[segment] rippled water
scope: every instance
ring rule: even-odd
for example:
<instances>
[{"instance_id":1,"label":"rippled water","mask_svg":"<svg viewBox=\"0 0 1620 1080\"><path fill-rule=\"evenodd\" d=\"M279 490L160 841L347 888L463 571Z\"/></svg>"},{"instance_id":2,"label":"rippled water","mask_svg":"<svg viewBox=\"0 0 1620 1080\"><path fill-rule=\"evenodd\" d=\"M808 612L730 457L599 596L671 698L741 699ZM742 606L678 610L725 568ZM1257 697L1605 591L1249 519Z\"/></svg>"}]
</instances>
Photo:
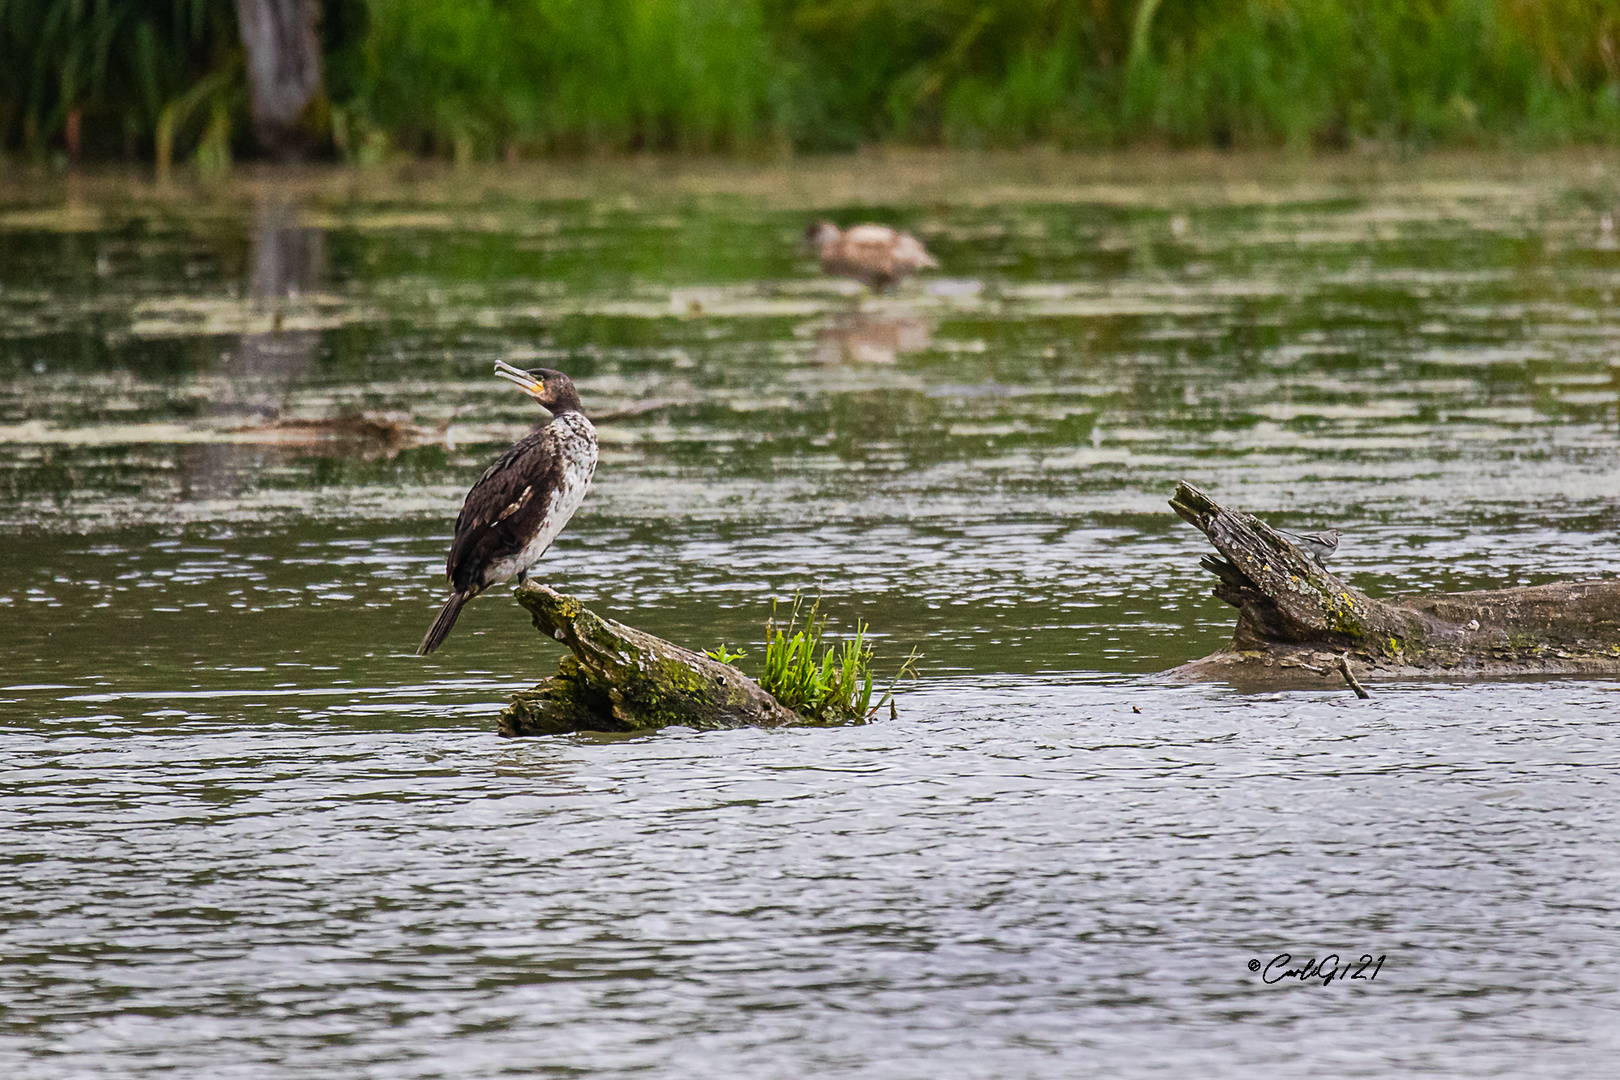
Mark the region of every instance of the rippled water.
<instances>
[{"instance_id":1,"label":"rippled water","mask_svg":"<svg viewBox=\"0 0 1620 1080\"><path fill-rule=\"evenodd\" d=\"M1600 160L1411 171L1181 165L1105 175L1073 161L1012 162L995 178L925 159L650 178L640 171L258 184L185 199L43 185L10 191L0 215L0 829L0 1061L18 1075L483 1076L500 1073L895 1077L1252 1074L1271 1065L1362 1074L1606 1076L1620 1042L1615 775L1620 683L1386 684L1360 703L1341 689L1260 696L1162 683L1153 673L1218 647L1232 623L1196 562L1205 545L1164 503L1182 477L1284 526L1345 529L1337 565L1369 592L1507 585L1620 571L1620 330L1614 317L1620 165ZM504 696L548 671L557 653L499 593L482 598L431 662L409 656L438 603L449 522L477 470L533 417L488 371L495 358L573 372L605 443L596 489L545 565L546 577L612 615L692 645L755 641L773 598L818 589L838 628L869 620L887 656L922 650L924 680L902 693L900 718L856 729L500 741L491 731ZM945 274L875 300L820 280L796 241L810 213L897 222L925 236ZM1247 964L1281 954L1387 957L1375 980L1267 984ZM331 437L307 424L343 415L374 425Z\"/></svg>"}]
</instances>

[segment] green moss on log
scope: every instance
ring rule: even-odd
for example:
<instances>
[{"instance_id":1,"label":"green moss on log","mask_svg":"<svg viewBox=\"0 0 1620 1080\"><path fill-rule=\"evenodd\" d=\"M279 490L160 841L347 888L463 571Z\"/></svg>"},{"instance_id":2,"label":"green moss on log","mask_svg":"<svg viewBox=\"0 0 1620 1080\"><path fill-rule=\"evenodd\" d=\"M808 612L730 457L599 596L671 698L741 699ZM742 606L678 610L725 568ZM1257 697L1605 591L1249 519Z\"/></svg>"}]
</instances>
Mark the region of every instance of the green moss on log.
<instances>
[{"instance_id":1,"label":"green moss on log","mask_svg":"<svg viewBox=\"0 0 1620 1080\"><path fill-rule=\"evenodd\" d=\"M517 693L499 719L499 731L505 735L539 735L578 731L635 732L677 725L705 729L804 723L736 668L588 611L577 599L532 582L517 588L515 597L531 612L536 629L570 648L554 676L530 690Z\"/></svg>"}]
</instances>

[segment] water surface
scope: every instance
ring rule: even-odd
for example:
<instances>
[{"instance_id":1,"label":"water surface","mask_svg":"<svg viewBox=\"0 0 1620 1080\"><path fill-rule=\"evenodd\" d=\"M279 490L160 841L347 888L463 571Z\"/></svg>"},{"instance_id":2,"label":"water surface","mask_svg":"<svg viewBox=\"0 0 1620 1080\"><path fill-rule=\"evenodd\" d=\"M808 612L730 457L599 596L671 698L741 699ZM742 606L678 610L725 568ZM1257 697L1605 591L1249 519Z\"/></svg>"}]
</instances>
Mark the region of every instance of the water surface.
<instances>
[{"instance_id":1,"label":"water surface","mask_svg":"<svg viewBox=\"0 0 1620 1080\"><path fill-rule=\"evenodd\" d=\"M0 684L6 883L0 886L0 1057L18 1076L195 1074L260 1076L569 1074L942 1076L1237 1075L1304 1064L1356 1074L1600 1076L1617 1040L1615 685L1604 681L1383 685L1361 703L1340 687L1263 696L1165 684L1153 674L1219 646L1233 621L1196 565L1205 543L1164 502L1183 477L1284 527L1345 529L1337 567L1370 593L1527 584L1620 570L1620 442L1615 164L1597 159L1433 174L1260 163L1248 181L1192 163L1121 178L1045 161L1042 184L911 182L933 159L732 174L389 178L275 181L184 198L42 184L12 189L0 214ZM901 693L899 718L855 729L498 741L491 729L504 695L544 674L558 654L499 593L480 599L430 661L409 655L439 603L447 532L466 485L534 416L489 370L495 359L572 372L605 444L596 489L544 565L546 578L614 616L691 645L756 643L773 599L818 592L838 632L866 619L890 659L919 648L925 679ZM796 240L810 214L900 223L925 237L945 271L877 300L820 279ZM1246 964L1279 955L1386 955L1376 980L1265 984ZM310 425L361 416L333 438Z\"/></svg>"}]
</instances>

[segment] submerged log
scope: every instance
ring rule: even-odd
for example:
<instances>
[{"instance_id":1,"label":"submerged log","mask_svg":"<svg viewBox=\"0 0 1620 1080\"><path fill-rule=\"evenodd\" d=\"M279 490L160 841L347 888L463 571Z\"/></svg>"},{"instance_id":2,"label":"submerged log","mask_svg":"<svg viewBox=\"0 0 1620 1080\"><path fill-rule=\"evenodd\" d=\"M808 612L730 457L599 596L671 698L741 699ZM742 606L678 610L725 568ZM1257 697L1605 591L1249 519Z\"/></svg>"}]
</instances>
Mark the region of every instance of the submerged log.
<instances>
[{"instance_id":1,"label":"submerged log","mask_svg":"<svg viewBox=\"0 0 1620 1080\"><path fill-rule=\"evenodd\" d=\"M1363 675L1386 678L1443 675L1484 677L1550 674L1620 674L1620 579L1559 583L1532 587L1374 599L1344 582L1271 527L1247 513L1226 508L1195 487L1182 482L1170 504L1180 516L1205 533L1220 556L1204 556L1199 563L1219 579L1214 595L1240 611L1231 643L1214 653L1171 670L1171 677L1290 687L1351 679L1350 664Z\"/></svg>"},{"instance_id":2,"label":"submerged log","mask_svg":"<svg viewBox=\"0 0 1620 1080\"><path fill-rule=\"evenodd\" d=\"M677 725L700 729L801 724L805 722L736 668L588 611L578 600L531 581L516 589L516 599L531 612L536 629L570 648L554 676L530 690L518 693L499 717L498 731L505 736L543 735L577 731L636 732Z\"/></svg>"}]
</instances>

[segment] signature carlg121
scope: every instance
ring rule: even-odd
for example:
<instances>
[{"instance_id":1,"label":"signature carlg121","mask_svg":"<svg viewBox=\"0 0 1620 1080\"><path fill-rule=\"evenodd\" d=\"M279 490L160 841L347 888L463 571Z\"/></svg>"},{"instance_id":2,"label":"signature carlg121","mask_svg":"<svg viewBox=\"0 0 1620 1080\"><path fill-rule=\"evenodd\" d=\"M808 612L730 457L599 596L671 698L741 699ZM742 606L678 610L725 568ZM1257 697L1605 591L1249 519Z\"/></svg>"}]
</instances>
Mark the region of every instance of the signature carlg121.
<instances>
[{"instance_id":1,"label":"signature carlg121","mask_svg":"<svg viewBox=\"0 0 1620 1080\"><path fill-rule=\"evenodd\" d=\"M1375 958L1370 954L1363 954L1354 961L1344 962L1336 952L1319 959L1314 957L1295 967L1290 953L1279 954L1263 965L1259 959L1249 959L1248 966L1249 972L1259 972L1263 983L1273 984L1288 978L1294 978L1302 982L1319 979L1324 987L1338 980L1362 980L1370 982L1376 978L1387 956L1381 954Z\"/></svg>"}]
</instances>

